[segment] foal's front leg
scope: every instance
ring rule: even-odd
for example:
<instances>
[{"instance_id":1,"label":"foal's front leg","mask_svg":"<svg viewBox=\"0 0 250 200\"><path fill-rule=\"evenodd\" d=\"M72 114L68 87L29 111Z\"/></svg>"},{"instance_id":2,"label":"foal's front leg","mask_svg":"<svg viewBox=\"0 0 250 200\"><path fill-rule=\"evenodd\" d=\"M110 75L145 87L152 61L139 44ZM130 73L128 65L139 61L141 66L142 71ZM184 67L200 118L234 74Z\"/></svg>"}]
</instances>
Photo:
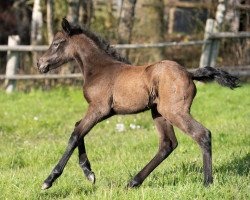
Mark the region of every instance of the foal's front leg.
<instances>
[{"instance_id":1,"label":"foal's front leg","mask_svg":"<svg viewBox=\"0 0 250 200\"><path fill-rule=\"evenodd\" d=\"M78 143L78 150L79 164L84 173L85 177L91 182L94 184L95 182L95 175L93 171L92 173L90 161L89 162L88 157L86 151L84 139L85 138L81 139L80 139ZM75 127L76 127L80 124L81 120L77 122L76 121Z\"/></svg>"},{"instance_id":2,"label":"foal's front leg","mask_svg":"<svg viewBox=\"0 0 250 200\"><path fill-rule=\"evenodd\" d=\"M80 139L82 140L79 140L78 144L79 160L79 164L83 171L85 176L90 182L94 184L95 182L95 176L94 172L92 172L90 163L87 156L85 146L84 139Z\"/></svg>"},{"instance_id":3,"label":"foal's front leg","mask_svg":"<svg viewBox=\"0 0 250 200\"><path fill-rule=\"evenodd\" d=\"M83 140L84 136L89 132L94 125L101 121L108 115L108 114L107 110L106 112L96 107L94 107L90 106L86 115L81 121L75 128L69 140L68 145L65 152L60 160L46 180L44 182L42 186L42 190L47 189L51 187L53 183L62 173L66 165L74 150L78 145L80 140Z\"/></svg>"}]
</instances>

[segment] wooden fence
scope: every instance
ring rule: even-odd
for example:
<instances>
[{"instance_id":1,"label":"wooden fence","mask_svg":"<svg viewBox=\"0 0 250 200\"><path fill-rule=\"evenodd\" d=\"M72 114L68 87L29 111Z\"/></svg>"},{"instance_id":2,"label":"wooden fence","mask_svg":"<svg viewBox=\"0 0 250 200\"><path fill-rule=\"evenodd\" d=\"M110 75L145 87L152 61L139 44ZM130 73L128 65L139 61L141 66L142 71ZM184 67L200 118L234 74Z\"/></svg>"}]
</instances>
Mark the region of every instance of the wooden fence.
<instances>
[{"instance_id":1,"label":"wooden fence","mask_svg":"<svg viewBox=\"0 0 250 200\"><path fill-rule=\"evenodd\" d=\"M204 40L193 41L183 42L167 42L151 44L120 44L114 45L115 48L120 49L128 49L151 48L162 48L174 46L181 46L202 45L202 52L200 60L200 67L209 66L215 67L219 49L219 43L221 39L227 39L250 38L250 32L239 32L235 33L229 32L220 32L222 20L221 18L225 9L224 4L219 4L217 11L217 19L208 19L206 23L204 38ZM31 52L46 51L49 47L46 45L37 46L27 45L19 45L20 41L19 36L10 36L8 41L8 45L0 45L0 51L8 52L7 58L6 75L0 75L0 79L5 80L6 92L12 92L15 86L15 80L47 79L52 79L79 78L83 75L79 74L59 74L37 75L17 75L16 70L18 63L18 56L17 52ZM242 76L250 76L250 70L249 66L244 66L241 71L236 72L237 75ZM228 67L224 68L235 74L232 67Z\"/></svg>"},{"instance_id":2,"label":"wooden fence","mask_svg":"<svg viewBox=\"0 0 250 200\"><path fill-rule=\"evenodd\" d=\"M219 46L218 44L221 39L231 39L246 38L250 38L250 32L240 32L236 33L228 32L214 32L214 26L215 22L210 18L207 22L205 31L204 40L193 41L183 42L168 42L149 44L120 44L114 45L115 48L120 49L129 49L152 48L162 48L174 46L181 46L202 45L202 52L200 62L200 67L209 66L215 67L218 51ZM9 36L9 45L0 45L0 51L8 51L8 60L6 68L6 75L0 75L0 80L5 80L6 92L12 92L15 86L15 80L24 80L47 79L59 79L80 78L83 76L79 73L75 74L51 74L43 75L39 74L27 75L16 75L16 68L18 61L18 57L17 52L31 52L46 51L49 46L45 45L36 46L26 45L18 45L20 39L16 36ZM232 67L225 67L222 69L229 71L233 74L240 76L250 76L250 66Z\"/></svg>"}]
</instances>

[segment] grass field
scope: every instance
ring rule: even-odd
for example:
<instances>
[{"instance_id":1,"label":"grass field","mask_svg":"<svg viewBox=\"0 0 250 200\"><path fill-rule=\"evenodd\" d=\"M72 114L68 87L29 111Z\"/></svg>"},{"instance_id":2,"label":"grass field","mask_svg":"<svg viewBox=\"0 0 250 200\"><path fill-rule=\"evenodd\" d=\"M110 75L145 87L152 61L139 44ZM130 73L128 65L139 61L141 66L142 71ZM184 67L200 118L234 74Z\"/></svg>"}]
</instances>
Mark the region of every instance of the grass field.
<instances>
[{"instance_id":1,"label":"grass field","mask_svg":"<svg viewBox=\"0 0 250 200\"><path fill-rule=\"evenodd\" d=\"M7 96L4 91L0 91L0 199L35 199L125 199L137 200L142 199L211 199L250 199L250 85L246 84L242 87L233 91L214 84L210 85L198 85L198 91L192 109L192 115L212 131L214 184L207 189L202 186L203 177L201 153L197 145L187 136L176 129L179 146L145 181L140 188L131 190L124 189L127 183L154 155L158 148L158 139L149 112L136 115L114 117L99 124L85 138L88 155L97 179L96 185L92 186L85 178L78 164L77 152L75 152L67 165L63 174L49 190L41 191L40 187L63 153L75 122L82 117L86 109L87 105L82 96L81 88L57 88L50 91L35 90L28 93L16 92ZM122 132L117 131L115 126L119 123L124 124L126 130ZM134 125L138 127L134 129L130 128Z\"/></svg>"}]
</instances>

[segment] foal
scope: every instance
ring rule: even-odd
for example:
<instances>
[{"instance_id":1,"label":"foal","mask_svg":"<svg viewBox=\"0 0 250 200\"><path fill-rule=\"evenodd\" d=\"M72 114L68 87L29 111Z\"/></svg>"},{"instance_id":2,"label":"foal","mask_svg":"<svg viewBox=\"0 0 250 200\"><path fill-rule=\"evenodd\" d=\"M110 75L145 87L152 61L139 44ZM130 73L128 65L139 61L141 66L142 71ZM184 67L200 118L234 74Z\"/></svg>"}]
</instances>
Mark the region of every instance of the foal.
<instances>
[{"instance_id":1,"label":"foal","mask_svg":"<svg viewBox=\"0 0 250 200\"><path fill-rule=\"evenodd\" d=\"M62 24L63 31L57 33L50 47L47 51L38 61L38 68L40 72L45 73L52 69L56 68L71 60L75 60L81 69L84 79L84 83L83 88L84 96L89 105L87 112L83 119L76 123L74 130L70 138L65 152L58 163L44 182L42 189L46 189L52 186L53 182L61 175L66 164L76 147L78 147L79 155L79 163L87 179L93 183L95 182L95 176L93 172L85 150L84 138L93 127L98 123L116 114L129 114L138 113L150 109L159 134L159 150L153 159L129 182L128 187L135 187L140 186L145 179L177 146L177 140L173 129L173 125L177 127L190 136L197 142L201 149L203 156L204 184L208 185L213 182L212 174L211 135L210 131L194 119L190 114L190 108L196 93L196 88L193 80L206 82L215 80L221 85L232 89L238 87L238 79L221 70L209 67L197 69L194 73L190 73L176 62L165 60L151 65L139 66L133 66L129 64L127 60L118 54L114 48L110 47L108 43L93 33L86 29L71 26L66 19L63 19Z\"/></svg>"}]
</instances>

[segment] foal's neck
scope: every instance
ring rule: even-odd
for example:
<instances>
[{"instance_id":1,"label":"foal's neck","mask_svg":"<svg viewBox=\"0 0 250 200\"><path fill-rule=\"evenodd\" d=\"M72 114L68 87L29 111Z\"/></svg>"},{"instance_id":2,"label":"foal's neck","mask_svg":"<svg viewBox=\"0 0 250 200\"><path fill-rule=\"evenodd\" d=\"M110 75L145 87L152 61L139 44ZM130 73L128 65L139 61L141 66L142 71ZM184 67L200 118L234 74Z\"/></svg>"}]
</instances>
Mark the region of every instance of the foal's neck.
<instances>
[{"instance_id":1,"label":"foal's neck","mask_svg":"<svg viewBox=\"0 0 250 200\"><path fill-rule=\"evenodd\" d=\"M74 57L76 61L80 67L82 71L85 83L90 77L103 72L107 70L107 67L112 65L115 64L121 64L120 62L115 60L107 54L95 44L90 39L83 35L80 35L73 39L75 39L74 44L74 48L75 52Z\"/></svg>"}]
</instances>

